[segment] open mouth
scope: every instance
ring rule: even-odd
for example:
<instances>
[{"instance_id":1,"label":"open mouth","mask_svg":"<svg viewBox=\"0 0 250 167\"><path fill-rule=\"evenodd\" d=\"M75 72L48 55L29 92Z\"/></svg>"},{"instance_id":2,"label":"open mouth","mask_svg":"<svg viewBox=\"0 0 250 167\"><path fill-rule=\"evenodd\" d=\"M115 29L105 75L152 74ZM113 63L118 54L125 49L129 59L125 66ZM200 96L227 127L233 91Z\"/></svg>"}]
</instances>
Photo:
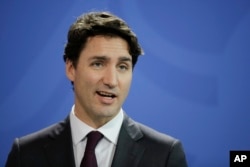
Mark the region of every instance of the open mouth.
<instances>
[{"instance_id":1,"label":"open mouth","mask_svg":"<svg viewBox=\"0 0 250 167\"><path fill-rule=\"evenodd\" d=\"M101 91L97 91L97 94L103 97L114 98L116 97L116 95L112 93Z\"/></svg>"}]
</instances>

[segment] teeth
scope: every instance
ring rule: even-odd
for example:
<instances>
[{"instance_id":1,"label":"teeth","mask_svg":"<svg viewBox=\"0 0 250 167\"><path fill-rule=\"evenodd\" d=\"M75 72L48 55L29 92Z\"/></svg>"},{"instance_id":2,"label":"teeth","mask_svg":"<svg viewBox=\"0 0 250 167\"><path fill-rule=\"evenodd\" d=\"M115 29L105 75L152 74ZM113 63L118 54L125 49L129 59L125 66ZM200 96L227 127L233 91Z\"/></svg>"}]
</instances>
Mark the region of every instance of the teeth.
<instances>
[{"instance_id":1,"label":"teeth","mask_svg":"<svg viewBox=\"0 0 250 167\"><path fill-rule=\"evenodd\" d=\"M113 97L114 95L106 92L100 91L99 90L99 94L103 96Z\"/></svg>"}]
</instances>

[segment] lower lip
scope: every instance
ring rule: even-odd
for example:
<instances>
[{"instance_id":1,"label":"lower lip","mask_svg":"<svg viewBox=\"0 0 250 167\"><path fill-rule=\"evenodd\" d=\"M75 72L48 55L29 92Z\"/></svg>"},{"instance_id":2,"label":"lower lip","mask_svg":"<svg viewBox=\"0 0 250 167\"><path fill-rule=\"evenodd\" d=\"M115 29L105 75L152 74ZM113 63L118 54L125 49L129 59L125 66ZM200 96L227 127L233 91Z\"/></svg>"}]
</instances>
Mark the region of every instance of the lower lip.
<instances>
[{"instance_id":1,"label":"lower lip","mask_svg":"<svg viewBox=\"0 0 250 167\"><path fill-rule=\"evenodd\" d=\"M97 94L97 96L99 100L102 104L109 105L113 104L115 100L115 98L105 97L101 96Z\"/></svg>"}]
</instances>

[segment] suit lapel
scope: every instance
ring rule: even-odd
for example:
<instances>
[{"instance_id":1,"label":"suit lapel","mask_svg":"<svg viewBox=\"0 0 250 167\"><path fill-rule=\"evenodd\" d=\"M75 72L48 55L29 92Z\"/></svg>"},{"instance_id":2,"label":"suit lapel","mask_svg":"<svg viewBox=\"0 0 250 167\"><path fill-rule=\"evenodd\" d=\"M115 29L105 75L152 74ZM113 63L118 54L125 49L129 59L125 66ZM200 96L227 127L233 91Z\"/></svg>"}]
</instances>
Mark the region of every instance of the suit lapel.
<instances>
[{"instance_id":1,"label":"suit lapel","mask_svg":"<svg viewBox=\"0 0 250 167\"><path fill-rule=\"evenodd\" d=\"M72 144L71 132L70 128L69 117L67 117L67 119L63 122L59 124L58 125L56 129L52 131L49 137L51 138L50 142L49 142L44 146L46 155L49 162L50 166L71 167L75 167L74 156Z\"/></svg>"},{"instance_id":2,"label":"suit lapel","mask_svg":"<svg viewBox=\"0 0 250 167\"><path fill-rule=\"evenodd\" d=\"M144 146L140 145L138 142L143 136L140 130L134 121L129 118L125 115L124 116L123 124L121 128L117 145L115 153L111 167L137 167L145 150ZM51 167L55 166L66 167L75 167L73 147L72 146L72 141L69 116L65 121L61 123L53 130L49 136L50 140L44 147L47 158Z\"/></svg>"},{"instance_id":3,"label":"suit lapel","mask_svg":"<svg viewBox=\"0 0 250 167\"><path fill-rule=\"evenodd\" d=\"M138 140L142 138L144 136L143 135L140 130L137 126L136 123L125 115L122 127L121 128L117 145L115 153L112 164L112 167L134 167L138 166L139 162L140 161L145 149L143 146L139 145Z\"/></svg>"}]
</instances>

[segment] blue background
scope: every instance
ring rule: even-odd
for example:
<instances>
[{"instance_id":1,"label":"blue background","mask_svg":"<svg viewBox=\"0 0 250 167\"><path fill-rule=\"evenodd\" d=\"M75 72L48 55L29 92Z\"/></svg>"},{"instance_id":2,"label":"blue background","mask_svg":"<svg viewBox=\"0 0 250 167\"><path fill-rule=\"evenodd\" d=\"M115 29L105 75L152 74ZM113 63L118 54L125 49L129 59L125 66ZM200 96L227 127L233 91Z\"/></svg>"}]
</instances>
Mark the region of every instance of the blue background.
<instances>
[{"instance_id":1,"label":"blue background","mask_svg":"<svg viewBox=\"0 0 250 167\"><path fill-rule=\"evenodd\" d=\"M150 1L146 0L46 0L41 1L27 0L0 0L0 69L1 73L0 92L0 166L4 166L9 151L14 138L33 132L65 118L68 114L73 103L73 94L70 83L66 78L64 72L64 63L62 57L67 32L69 27L81 13L96 10L108 10L121 17L129 24L137 35L146 54L139 58L139 62L135 68L132 86L129 96L124 105L124 110L134 119L158 130L181 139L185 149L188 161L190 167L229 167L229 150L250 150L250 19L250 0L244 0L177 0L173 1L167 0Z\"/></svg>"}]
</instances>

